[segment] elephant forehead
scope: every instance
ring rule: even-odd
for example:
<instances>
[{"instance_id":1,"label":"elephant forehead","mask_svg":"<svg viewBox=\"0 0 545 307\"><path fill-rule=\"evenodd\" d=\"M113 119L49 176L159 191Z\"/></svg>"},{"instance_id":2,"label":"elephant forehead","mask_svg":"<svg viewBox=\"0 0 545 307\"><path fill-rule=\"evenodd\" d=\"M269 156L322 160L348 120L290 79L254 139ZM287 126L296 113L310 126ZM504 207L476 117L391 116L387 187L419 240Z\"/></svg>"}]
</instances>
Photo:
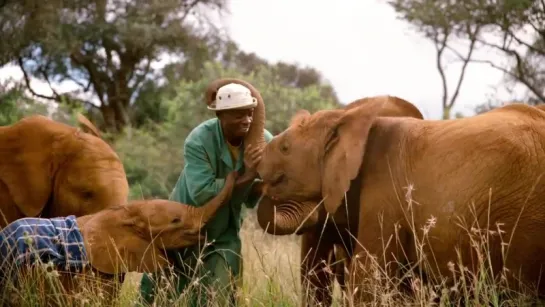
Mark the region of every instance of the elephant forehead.
<instances>
[{"instance_id":1,"label":"elephant forehead","mask_svg":"<svg viewBox=\"0 0 545 307\"><path fill-rule=\"evenodd\" d=\"M119 159L118 155L112 147L107 143L103 140L97 137L90 135L86 133L81 134L78 139L82 150L86 155L94 155L105 158L110 159Z\"/></svg>"},{"instance_id":2,"label":"elephant forehead","mask_svg":"<svg viewBox=\"0 0 545 307\"><path fill-rule=\"evenodd\" d=\"M183 204L168 202L160 201L156 201L156 202L149 204L142 205L140 211L143 218L148 219L153 219L155 222L160 223L169 221L176 217L181 218L183 217L187 210L187 208Z\"/></svg>"}]
</instances>

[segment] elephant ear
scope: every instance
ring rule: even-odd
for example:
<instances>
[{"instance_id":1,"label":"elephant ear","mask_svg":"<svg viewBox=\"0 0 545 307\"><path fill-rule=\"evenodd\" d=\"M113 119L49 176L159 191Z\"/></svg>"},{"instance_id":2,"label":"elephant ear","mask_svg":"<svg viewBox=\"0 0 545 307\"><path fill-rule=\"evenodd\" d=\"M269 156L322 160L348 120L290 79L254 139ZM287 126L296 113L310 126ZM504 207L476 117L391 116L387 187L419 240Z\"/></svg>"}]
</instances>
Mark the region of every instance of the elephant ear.
<instances>
[{"instance_id":1,"label":"elephant ear","mask_svg":"<svg viewBox=\"0 0 545 307\"><path fill-rule=\"evenodd\" d=\"M292 116L289 126L300 126L304 125L304 124L311 115L309 111L304 109L300 109Z\"/></svg>"},{"instance_id":2,"label":"elephant ear","mask_svg":"<svg viewBox=\"0 0 545 307\"><path fill-rule=\"evenodd\" d=\"M330 130L328 138L326 140L324 152L324 162L322 178L322 193L325 209L331 214L335 213L340 205L345 194L349 189L351 180L355 179L359 172L360 167L362 163L369 132L373 123L386 103L385 99L377 99L347 110L336 119Z\"/></svg>"},{"instance_id":3,"label":"elephant ear","mask_svg":"<svg viewBox=\"0 0 545 307\"><path fill-rule=\"evenodd\" d=\"M48 134L43 132L55 126L54 122L45 116L38 115L27 117L10 126L0 127L0 162L0 191L3 184L8 191L8 194L25 217L36 217L43 211L51 195L53 175L51 165L52 156L46 150L56 145L55 139Z\"/></svg>"},{"instance_id":4,"label":"elephant ear","mask_svg":"<svg viewBox=\"0 0 545 307\"><path fill-rule=\"evenodd\" d=\"M90 122L85 116L78 112L77 117L78 123L79 123L83 131L87 133L91 134L97 137L102 138L100 133L97 127Z\"/></svg>"},{"instance_id":5,"label":"elephant ear","mask_svg":"<svg viewBox=\"0 0 545 307\"><path fill-rule=\"evenodd\" d=\"M90 265L95 269L101 272L109 274L133 272L154 272L168 264L166 257L157 246L160 242L152 244L148 238L149 234L136 227L134 218L130 217L130 206L125 206L127 205L112 209L108 209L93 215L82 217L82 221L80 227L84 240L85 248Z\"/></svg>"},{"instance_id":6,"label":"elephant ear","mask_svg":"<svg viewBox=\"0 0 545 307\"><path fill-rule=\"evenodd\" d=\"M11 157L3 161L14 161L3 167L0 171L1 180L7 187L14 203L16 204L18 209L27 217L36 217L41 213L48 203L52 190L52 182L51 175L48 168L49 164L47 161L42 161L42 157L38 154L31 152L22 152L16 159L16 163Z\"/></svg>"}]
</instances>

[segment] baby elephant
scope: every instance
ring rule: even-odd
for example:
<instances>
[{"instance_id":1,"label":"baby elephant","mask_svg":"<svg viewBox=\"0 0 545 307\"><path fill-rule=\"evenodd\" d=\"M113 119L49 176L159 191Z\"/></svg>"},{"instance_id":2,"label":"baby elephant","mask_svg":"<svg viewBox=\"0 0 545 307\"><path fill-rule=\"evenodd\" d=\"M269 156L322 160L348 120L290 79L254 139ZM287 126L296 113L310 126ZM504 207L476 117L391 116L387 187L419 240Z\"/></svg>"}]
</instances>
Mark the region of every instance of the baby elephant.
<instances>
[{"instance_id":1,"label":"baby elephant","mask_svg":"<svg viewBox=\"0 0 545 307\"><path fill-rule=\"evenodd\" d=\"M237 172L232 172L227 176L225 186L219 194L202 207L195 207L167 200L150 200L132 201L125 205L105 209L96 213L79 217L72 216L53 218L24 218L16 220L0 231L0 274L4 283L7 277L13 277L11 267L18 269L37 263L38 260L44 263L52 263L56 269L64 273L61 277L61 281L68 291L72 291L72 286L65 283L76 272L92 272L106 280L112 280L115 273L140 272L152 272L164 267L170 263L165 252L170 249L179 249L202 242L204 236L200 233L202 228L215 214L218 209L230 199L234 186Z\"/></svg>"}]
</instances>

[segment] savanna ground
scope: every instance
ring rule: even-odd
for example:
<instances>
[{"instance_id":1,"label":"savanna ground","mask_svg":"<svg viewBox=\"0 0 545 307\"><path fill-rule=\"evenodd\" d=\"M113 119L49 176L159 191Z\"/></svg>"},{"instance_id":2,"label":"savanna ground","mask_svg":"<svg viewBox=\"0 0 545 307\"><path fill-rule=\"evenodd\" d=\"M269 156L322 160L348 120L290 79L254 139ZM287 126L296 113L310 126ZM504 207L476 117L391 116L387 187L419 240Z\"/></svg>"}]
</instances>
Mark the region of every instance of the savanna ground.
<instances>
[{"instance_id":1,"label":"savanna ground","mask_svg":"<svg viewBox=\"0 0 545 307\"><path fill-rule=\"evenodd\" d=\"M214 115L205 109L201 95L209 81L221 77L236 77L246 80L259 89L267 105L267 117L266 128L274 135L286 129L293 114L299 109L306 109L312 112L339 107L338 103L324 87L315 85L298 88L288 85L280 78L278 68L263 66L245 74L238 68L228 68L220 63L208 62L201 68L202 77L195 81L179 80L168 83L168 90L161 94L151 94L138 101L146 104L141 106L137 104L133 114L134 126L121 134L113 136L105 134L107 141L113 146L123 162L131 189L130 198L168 198L183 166L183 141L192 128ZM533 297L532 293L520 294L507 293L504 278L493 282L489 275L489 258L487 254L487 234L500 233L494 224L491 230L481 231L467 227L467 234L473 241L473 246L478 255L480 269L476 274L457 279L455 285L446 285L436 278L432 286L423 285L415 271L410 287L415 294L410 296L401 292L398 280L387 278L379 269L359 289L373 292L375 297L373 306L429 306L433 300L439 305L492 306L528 306ZM244 268L244 279L239 298L240 306L299 306L301 291L299 276L299 248L300 238L295 236L275 237L263 233L256 221L254 211L249 210L242 229ZM42 104L21 95L21 87L5 92L0 86L0 125L8 125L29 114L46 114L56 120L77 126L74 115L83 109L67 107L61 104L53 111L49 110ZM102 293L90 288L70 297L59 290L57 298L63 306L133 306L137 296L137 288L141 274L130 273L122 287L119 298L113 302L108 302ZM56 273L49 270L41 275L18 280L21 284L16 294L23 306L44 306L45 293L42 289L44 285ZM425 238L441 220L432 220L426 225L412 225L418 235L414 243L417 248L429 243ZM419 266L450 266L454 272L460 270L458 255L453 255L454 263L434 263L432 254L425 258L419 253ZM184 306L183 302L171 302L160 296L156 306ZM341 303L340 288L336 285L334 305L338 307Z\"/></svg>"},{"instance_id":2,"label":"savanna ground","mask_svg":"<svg viewBox=\"0 0 545 307\"><path fill-rule=\"evenodd\" d=\"M334 102L323 98L316 87L301 89L287 88L276 83L277 77L273 70L264 68L249 75L239 74L232 70L227 70L210 62L205 68L206 77L198 82L181 82L175 85L171 95L158 99L162 107L163 122L147 124L130 130L114 138L105 138L113 146L123 162L131 190L130 199L168 198L183 166L183 141L192 128L213 115L204 110L201 96L209 80L225 76L236 76L249 81L261 90L265 101L285 101L286 104L268 104L266 128L275 135L285 129L293 113L300 108L307 109L312 112L336 107ZM493 224L490 230L481 231L467 227L467 234L473 241L473 247L479 256L479 272L464 279L456 279L456 285L446 285L436 278L431 286L424 285L418 277L419 272L415 272L409 286L415 294L410 296L401 292L398 280L387 278L380 270L376 270L371 279L359 287L358 291L371 291L375 297L373 306L429 306L433 300L439 305L492 306L528 306L534 295L530 292L523 294L506 293L505 280L492 281L489 275L489 258L487 254L487 235L501 233ZM296 236L275 237L264 233L257 223L254 210L248 210L241 234L243 245L244 279L239 298L240 306L299 306L301 292L299 272L300 257L299 250L300 238ZM119 298L111 303L94 288L86 289L74 296L69 296L59 290L57 298L63 306L134 306L140 274L130 273L122 287ZM26 108L21 108L22 97L16 95L0 105L0 124L8 125L29 114L47 114L56 120L72 125L77 125L74 114L80 110L57 109L53 114L44 110L43 106L31 100L23 101ZM56 274L49 269L45 274L18 280L21 284L15 296L22 300L22 306L44 306L45 293L43 289L44 283ZM441 221L431 219L427 225L411 225L418 235L413 244L419 248L430 242L425 239ZM419 252L418 263L422 266L450 266L454 272L460 270L458 255L453 255L454 263L434 263L432 254L425 258ZM184 306L182 297L179 302L170 302L160 295L156 306ZM334 306L341 306L341 297L338 285L335 286ZM411 208L409 199L407 208Z\"/></svg>"},{"instance_id":3,"label":"savanna ground","mask_svg":"<svg viewBox=\"0 0 545 307\"><path fill-rule=\"evenodd\" d=\"M467 232L477 256L479 267L477 273L455 278L455 284L446 284L432 275L433 285L425 285L421 280L417 269L408 285L412 291L412 296L403 291L399 279L388 278L375 266L371 277L359 286L359 290L370 291L374 296L373 306L542 306L530 292L518 293L510 291L503 276L493 281L489 273L489 257L486 252L489 237L502 234L500 225L497 225L486 231L469 227ZM264 233L257 223L254 211L248 211L242 231L244 266L244 281L238 292L238 299L240 306L299 306L301 291L299 276L299 250L300 238L296 236L275 237ZM116 299L111 302L97 286L96 282L71 295L66 294L60 287L50 293L50 298L64 306L137 306L139 280L142 275L138 273L129 273ZM43 290L46 283L58 285L55 279L56 271L42 267L32 275L19 280L20 284L16 293L10 296L24 306L46 306L46 295ZM420 234L414 238L419 254L419 262L422 266L439 265L448 265L452 272L459 272L461 268L459 254L455 258L460 262L443 264L427 261L433 257L421 255L422 246L430 242L427 239L438 221L431 217L423 227L412 226ZM168 282L160 288L155 306L187 306L184 295L175 300L167 298L167 293L173 288ZM339 286L335 283L333 306L343 306L342 296ZM354 306L351 299L347 299L344 306Z\"/></svg>"}]
</instances>

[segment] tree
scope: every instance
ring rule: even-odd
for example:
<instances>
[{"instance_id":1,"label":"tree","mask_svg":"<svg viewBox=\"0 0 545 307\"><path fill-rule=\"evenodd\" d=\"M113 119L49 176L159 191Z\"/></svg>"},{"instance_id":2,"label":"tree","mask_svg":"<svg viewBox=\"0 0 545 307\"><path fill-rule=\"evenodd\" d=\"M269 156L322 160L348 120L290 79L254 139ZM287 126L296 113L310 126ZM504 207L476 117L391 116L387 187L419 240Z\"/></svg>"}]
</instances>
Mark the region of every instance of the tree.
<instances>
[{"instance_id":1,"label":"tree","mask_svg":"<svg viewBox=\"0 0 545 307\"><path fill-rule=\"evenodd\" d=\"M530 104L545 103L545 97L545 41L545 2L541 1L521 0L505 0L498 3L489 1L474 7L476 17L469 21L486 29L488 37L480 37L478 41L492 51L498 52L508 58L507 63L503 64L486 59L475 60L475 62L483 63L502 71L510 82L524 85L527 90L525 97L516 98L519 100L523 100Z\"/></svg>"},{"instance_id":2,"label":"tree","mask_svg":"<svg viewBox=\"0 0 545 307\"><path fill-rule=\"evenodd\" d=\"M261 65L250 73L243 73L241 69L233 68L227 68L222 62L206 62L202 68L202 78L194 81L181 79L172 84L171 92L164 92L157 98L161 103L164 120L158 123L149 121L133 131L132 135L124 135L116 140L115 148L124 162L125 168L130 185L132 198L153 197L167 197L175 183L183 166L183 143L187 135L193 128L206 119L214 117L215 113L206 109L203 96L205 88L211 80L223 77L229 77L240 78L253 84L260 92L265 102L266 112L266 128L274 135L286 129L293 114L302 107L312 112L323 109L337 108L337 102L331 97L326 99L322 97L320 85L315 84L300 88L284 84L274 66Z\"/></svg>"},{"instance_id":3,"label":"tree","mask_svg":"<svg viewBox=\"0 0 545 307\"><path fill-rule=\"evenodd\" d=\"M456 14L448 13L447 18L448 22L459 29L456 33L456 37L467 42L474 40L477 46L488 54L497 54L508 60L504 64L487 58L471 58L470 62L488 65L504 73L509 86L520 84L524 86L527 90L524 97L516 97L512 99L531 104L545 103L545 33L545 2L530 0L482 0L478 1L464 0L447 1L450 6L449 11L453 10ZM428 26L435 29L441 28L442 22L436 18L427 18ZM479 106L476 112L482 112L502 104L488 102L487 106ZM404 2L419 3L423 1L408 1ZM479 29L476 35L473 29ZM416 20L424 20L420 16ZM446 0L440 0L439 2L447 2Z\"/></svg>"},{"instance_id":4,"label":"tree","mask_svg":"<svg viewBox=\"0 0 545 307\"><path fill-rule=\"evenodd\" d=\"M452 117L451 112L459 95L464 80L467 67L473 56L474 51L476 47L476 41L481 29L481 25L475 25L468 21L460 21L462 16L472 14L465 7L455 4L449 0L393 0L388 2L402 18L414 26L418 32L422 34L433 43L436 50L436 66L442 82L442 104L443 112L442 119L448 119ZM448 52L454 55L457 59L461 61L461 68L453 91L450 94L446 72L447 66L444 60ZM465 52L461 52L453 46L455 40L459 33L467 33L468 41Z\"/></svg>"},{"instance_id":5,"label":"tree","mask_svg":"<svg viewBox=\"0 0 545 307\"><path fill-rule=\"evenodd\" d=\"M0 85L0 126L10 125L19 120L29 113L29 110L38 114L43 113L46 111L45 107L41 104L25 97L23 91L25 90L22 86L15 84L10 80L1 84ZM34 107L35 105L43 107L40 109Z\"/></svg>"},{"instance_id":6,"label":"tree","mask_svg":"<svg viewBox=\"0 0 545 307\"><path fill-rule=\"evenodd\" d=\"M104 122L104 127L107 131L118 132L130 123L130 105L138 96L145 80L160 78L161 70L154 70L151 64L168 55L188 61L186 55L199 52L207 56L208 46L217 42L216 29L206 30L214 25L207 23L203 26L196 23L204 21L211 10L224 10L226 0L167 0L159 1L137 0L94 0L50 1L22 0L6 2L0 13L0 26L3 43L0 47L0 60L4 63L14 61L22 68L28 89L37 97L53 101L85 106L93 114L100 114ZM78 85L78 91L59 93L53 90L53 95L47 96L35 92L30 83L31 75L52 84L70 81ZM90 100L94 97L98 102L98 106Z\"/></svg>"},{"instance_id":7,"label":"tree","mask_svg":"<svg viewBox=\"0 0 545 307\"><path fill-rule=\"evenodd\" d=\"M320 95L325 101L334 101L337 106L342 106L335 91L319 71L311 67L301 67L297 65L283 62L271 63L254 53L250 53L240 50L237 44L231 40L226 39L224 42L216 44L213 52L209 52L209 57L192 56L191 61L171 63L164 68L164 82L159 84L153 80L149 80L143 85L139 95L135 101L131 120L138 127L150 121L159 123L166 121L167 111L165 104L165 98L173 98L176 94L176 89L181 80L197 82L206 77L207 72L203 67L209 58L214 58L216 63L221 64L225 69L246 75L252 75L255 71L269 70L277 79L270 81L281 86L303 89L314 86L318 87ZM270 105L283 102L274 99L266 102L270 108L275 106Z\"/></svg>"},{"instance_id":8,"label":"tree","mask_svg":"<svg viewBox=\"0 0 545 307\"><path fill-rule=\"evenodd\" d=\"M26 86L12 79L8 79L0 84L0 126L10 125L20 120L24 117L34 115L40 115L47 116L57 121L72 125L77 124L76 113L82 110L62 103L57 104L53 107L49 104L43 101L39 101L31 98L25 94Z\"/></svg>"}]
</instances>

